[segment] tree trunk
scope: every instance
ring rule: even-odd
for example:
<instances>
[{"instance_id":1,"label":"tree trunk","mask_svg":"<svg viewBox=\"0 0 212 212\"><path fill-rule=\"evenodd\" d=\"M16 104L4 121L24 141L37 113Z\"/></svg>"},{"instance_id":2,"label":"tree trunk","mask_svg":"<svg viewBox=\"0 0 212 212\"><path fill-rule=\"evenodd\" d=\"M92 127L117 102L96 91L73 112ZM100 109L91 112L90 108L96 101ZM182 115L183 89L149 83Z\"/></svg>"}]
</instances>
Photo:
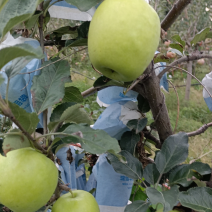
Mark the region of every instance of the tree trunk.
<instances>
[{"instance_id":1,"label":"tree trunk","mask_svg":"<svg viewBox=\"0 0 212 212\"><path fill-rule=\"evenodd\" d=\"M189 101L190 93L191 82L192 76L188 74L187 75L186 87L185 100L188 101ZM187 71L192 74L192 61L189 61L187 64Z\"/></svg>"},{"instance_id":2,"label":"tree trunk","mask_svg":"<svg viewBox=\"0 0 212 212\"><path fill-rule=\"evenodd\" d=\"M135 86L133 90L137 91L139 93L147 99L149 103L153 116L158 133L160 138L161 144L162 144L165 139L169 136L173 134L167 108L165 102L165 97L160 88L160 81L158 77L156 76L155 72L152 67L152 63L146 70L143 74L148 74L147 75L146 79L143 79L140 83Z\"/></svg>"}]
</instances>

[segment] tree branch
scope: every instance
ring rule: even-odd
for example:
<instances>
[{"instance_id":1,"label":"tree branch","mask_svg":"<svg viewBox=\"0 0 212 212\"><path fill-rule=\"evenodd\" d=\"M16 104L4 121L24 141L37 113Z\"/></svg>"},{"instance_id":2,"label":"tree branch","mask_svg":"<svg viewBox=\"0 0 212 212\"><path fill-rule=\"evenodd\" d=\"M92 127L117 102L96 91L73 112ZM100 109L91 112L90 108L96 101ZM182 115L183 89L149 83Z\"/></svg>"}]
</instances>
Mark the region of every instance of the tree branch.
<instances>
[{"instance_id":1,"label":"tree branch","mask_svg":"<svg viewBox=\"0 0 212 212\"><path fill-rule=\"evenodd\" d=\"M210 127L212 127L212 122L207 124L206 124L202 126L202 127L195 131L188 133L187 132L188 137L190 137L202 134L203 133Z\"/></svg>"},{"instance_id":2,"label":"tree branch","mask_svg":"<svg viewBox=\"0 0 212 212\"><path fill-rule=\"evenodd\" d=\"M168 66L170 67L166 67L158 76L159 79L161 79L163 75L167 72L169 72L169 71L172 67L170 66L177 66L177 65L182 63L185 62L194 61L199 59L206 58L212 59L212 55L204 54L198 54L200 55L192 54L194 55L190 55L182 57L179 59L173 62Z\"/></svg>"},{"instance_id":3,"label":"tree branch","mask_svg":"<svg viewBox=\"0 0 212 212\"><path fill-rule=\"evenodd\" d=\"M0 107L3 114L4 115L9 118L10 118L10 120L14 122L22 132L28 139L32 141L35 147L40 150L44 153L46 153L46 151L35 141L37 140L33 138L21 125L17 119L16 119L8 105L5 103L0 94Z\"/></svg>"},{"instance_id":4,"label":"tree branch","mask_svg":"<svg viewBox=\"0 0 212 212\"><path fill-rule=\"evenodd\" d=\"M141 131L143 132L146 139L149 139L153 141L153 143L154 141L156 145L155 146L156 148L161 149L161 144L160 140L153 136L150 131L146 130L145 131Z\"/></svg>"},{"instance_id":5,"label":"tree branch","mask_svg":"<svg viewBox=\"0 0 212 212\"><path fill-rule=\"evenodd\" d=\"M174 5L167 15L164 19L161 24L161 28L166 31L167 31L179 16L189 3L191 3L191 0L179 0L178 2L174 4Z\"/></svg>"},{"instance_id":6,"label":"tree branch","mask_svg":"<svg viewBox=\"0 0 212 212\"><path fill-rule=\"evenodd\" d=\"M167 108L164 100L164 96L160 88L160 81L158 77L157 77L153 68L153 64L151 62L150 64L146 70L145 69L144 75L145 73L148 77L144 78L141 82L134 87L133 90L137 92L147 99L149 103L156 126L160 138L161 144L162 144L165 139L169 136L173 134L169 117Z\"/></svg>"}]
</instances>

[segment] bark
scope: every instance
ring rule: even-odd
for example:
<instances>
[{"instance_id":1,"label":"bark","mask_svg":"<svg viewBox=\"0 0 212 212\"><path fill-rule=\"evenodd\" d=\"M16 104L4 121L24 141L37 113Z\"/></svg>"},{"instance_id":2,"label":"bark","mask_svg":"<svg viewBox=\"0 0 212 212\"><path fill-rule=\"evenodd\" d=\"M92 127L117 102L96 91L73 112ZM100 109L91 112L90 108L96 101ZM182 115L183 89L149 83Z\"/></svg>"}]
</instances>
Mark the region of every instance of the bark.
<instances>
[{"instance_id":1,"label":"bark","mask_svg":"<svg viewBox=\"0 0 212 212\"><path fill-rule=\"evenodd\" d=\"M162 22L161 24L161 28L166 31L167 31L179 16L189 3L191 3L191 0L179 0L178 2L174 4L174 5L165 18Z\"/></svg>"},{"instance_id":2,"label":"bark","mask_svg":"<svg viewBox=\"0 0 212 212\"><path fill-rule=\"evenodd\" d=\"M165 102L165 97L160 88L160 81L158 77L156 76L155 72L152 67L151 63L149 66L144 73L144 74L148 74L148 77L147 77L138 84L133 89L142 95L148 100L153 116L160 139L161 143L169 136L173 134L167 108Z\"/></svg>"}]
</instances>

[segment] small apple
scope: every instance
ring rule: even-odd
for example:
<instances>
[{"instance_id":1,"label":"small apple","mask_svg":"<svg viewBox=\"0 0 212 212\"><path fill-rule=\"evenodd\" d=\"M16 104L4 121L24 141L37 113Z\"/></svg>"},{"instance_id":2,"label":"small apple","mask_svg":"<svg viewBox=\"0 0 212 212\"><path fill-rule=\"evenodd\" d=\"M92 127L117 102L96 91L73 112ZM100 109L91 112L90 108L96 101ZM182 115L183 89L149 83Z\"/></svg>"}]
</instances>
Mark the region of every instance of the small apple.
<instances>
[{"instance_id":1,"label":"small apple","mask_svg":"<svg viewBox=\"0 0 212 212\"><path fill-rule=\"evenodd\" d=\"M46 204L49 200L54 192L58 182L58 171L54 163L44 155L29 147L11 151L7 153L7 157L3 157L0 153L0 202L11 210L17 212L34 212Z\"/></svg>"},{"instance_id":2,"label":"small apple","mask_svg":"<svg viewBox=\"0 0 212 212\"><path fill-rule=\"evenodd\" d=\"M205 62L205 61L202 57L202 59L197 60L197 62L199 65L203 65Z\"/></svg>"},{"instance_id":3,"label":"small apple","mask_svg":"<svg viewBox=\"0 0 212 212\"><path fill-rule=\"evenodd\" d=\"M176 57L176 53L172 52L167 52L167 57L170 58L175 58Z\"/></svg>"},{"instance_id":4,"label":"small apple","mask_svg":"<svg viewBox=\"0 0 212 212\"><path fill-rule=\"evenodd\" d=\"M100 212L99 206L98 205L93 195L88 192L81 190L76 190L71 192L73 193L73 197L70 192L61 196L56 202L53 206L52 211L53 212Z\"/></svg>"},{"instance_id":5,"label":"small apple","mask_svg":"<svg viewBox=\"0 0 212 212\"><path fill-rule=\"evenodd\" d=\"M203 41L202 41L198 43L200 47L201 46L203 45Z\"/></svg>"},{"instance_id":6,"label":"small apple","mask_svg":"<svg viewBox=\"0 0 212 212\"><path fill-rule=\"evenodd\" d=\"M128 82L134 80L142 74L153 58L159 43L161 30L159 17L153 8L148 3L143 0L106 0L98 7L93 17L89 28L88 41L88 49L91 62L95 68L108 78L120 81Z\"/></svg>"},{"instance_id":7,"label":"small apple","mask_svg":"<svg viewBox=\"0 0 212 212\"><path fill-rule=\"evenodd\" d=\"M166 42L165 40L164 45L168 47L171 43L171 41L169 40L167 41Z\"/></svg>"}]
</instances>

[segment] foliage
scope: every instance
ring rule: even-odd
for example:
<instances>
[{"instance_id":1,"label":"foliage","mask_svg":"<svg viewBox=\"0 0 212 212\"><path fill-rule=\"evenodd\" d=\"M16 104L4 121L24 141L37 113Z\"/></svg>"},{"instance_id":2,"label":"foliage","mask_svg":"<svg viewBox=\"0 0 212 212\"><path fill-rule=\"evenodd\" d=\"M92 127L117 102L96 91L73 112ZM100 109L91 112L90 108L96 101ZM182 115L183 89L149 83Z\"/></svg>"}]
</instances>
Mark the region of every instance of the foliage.
<instances>
[{"instance_id":1,"label":"foliage","mask_svg":"<svg viewBox=\"0 0 212 212\"><path fill-rule=\"evenodd\" d=\"M7 152L12 150L31 146L49 157L54 154L62 147L71 143L80 143L85 152L96 154L107 153L107 158L116 172L120 173L134 180L134 184L130 198L133 203L126 207L125 212L140 211L162 211L167 212L173 209L178 201L184 206L194 210L211 211L212 205L211 199L212 189L205 187L205 179L209 180L211 171L208 164L196 162L187 165L189 154L188 135L183 132L177 133L166 138L160 150L155 148L155 140L148 137L149 134L154 134L155 130L152 126L152 116L149 102L139 93L138 98L138 111L143 118L129 120L127 126L130 131L125 132L119 141L111 137L105 132L101 130L94 130L90 127L104 110L96 102L96 95L84 99L81 92L92 86L101 87L114 85L128 87L126 83L110 80L94 71L87 57L87 50L83 48L86 46L90 22L70 22L61 27L58 23L57 28L50 29L50 16L46 9L50 6L50 1L45 2L43 12L36 9L42 0L31 1L19 0L15 5L13 0L3 0L0 4L0 20L4 20L0 24L0 41L4 41L4 37L10 30L13 35L20 29L27 33L26 37L38 37L38 30L41 26L39 17L43 17L43 32L46 42L53 43L54 47L50 54L49 61L44 62L39 73L33 79L33 85L31 89L34 113L29 113L19 106L8 101L8 93L4 101L0 97L0 113L5 116L0 118L0 128L4 142L0 137L0 154L4 155L3 150ZM154 62L172 62L165 55L169 50L178 54L177 59L197 50L205 50L199 43L212 38L210 29L211 25L210 15L209 4L207 0L192 2L179 18L168 31L167 39L171 40L170 49L164 47L160 44L160 54L155 55ZM14 46L0 49L0 69L7 64L5 71L9 85L10 80L19 74L23 67L35 58L44 59L43 49L39 48L35 49L27 44L19 44ZM193 131L207 122L211 121L211 113L204 105L198 105L195 101L188 103L183 101L184 90L178 91L181 103L179 115L182 121L177 127L177 131ZM151 4L156 10L162 20L174 4L175 0L151 0ZM48 108L51 114L47 132L37 138L35 132L40 119L38 115L46 113ZM169 94L165 94L166 104L168 108L172 126L175 126L177 115L176 106L173 102L173 94L172 90ZM82 11L86 11L101 2L100 0L85 1L65 0L71 4L76 6ZM177 83L182 81L186 75L175 73L172 79ZM11 121L17 124L20 129L10 130ZM196 67L196 76L201 79L205 72L200 76L200 68ZM44 142L43 147L38 144L41 138ZM154 162L150 159L146 160L149 156L154 157ZM4 78L0 77L0 84L4 82ZM44 207L38 211L45 211L48 207ZM2 211L2 205L0 205L0 211ZM44 118L42 122L48 121Z\"/></svg>"}]
</instances>

